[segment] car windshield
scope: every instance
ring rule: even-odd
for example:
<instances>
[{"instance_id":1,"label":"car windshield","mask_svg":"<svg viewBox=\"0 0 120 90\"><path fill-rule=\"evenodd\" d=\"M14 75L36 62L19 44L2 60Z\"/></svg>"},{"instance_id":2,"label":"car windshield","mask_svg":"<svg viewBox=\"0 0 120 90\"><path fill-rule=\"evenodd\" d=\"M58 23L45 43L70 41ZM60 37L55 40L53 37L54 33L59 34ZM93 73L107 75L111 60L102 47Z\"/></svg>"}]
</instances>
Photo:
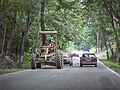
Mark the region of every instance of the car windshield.
<instances>
[{"instance_id":1,"label":"car windshield","mask_svg":"<svg viewBox=\"0 0 120 90\"><path fill-rule=\"evenodd\" d=\"M83 54L83 57L89 57L90 58L95 57L95 54Z\"/></svg>"},{"instance_id":2,"label":"car windshield","mask_svg":"<svg viewBox=\"0 0 120 90\"><path fill-rule=\"evenodd\" d=\"M90 59L91 58L96 56L93 54L89 54Z\"/></svg>"},{"instance_id":3,"label":"car windshield","mask_svg":"<svg viewBox=\"0 0 120 90\"><path fill-rule=\"evenodd\" d=\"M68 53L64 53L63 56L68 57L70 55Z\"/></svg>"}]
</instances>

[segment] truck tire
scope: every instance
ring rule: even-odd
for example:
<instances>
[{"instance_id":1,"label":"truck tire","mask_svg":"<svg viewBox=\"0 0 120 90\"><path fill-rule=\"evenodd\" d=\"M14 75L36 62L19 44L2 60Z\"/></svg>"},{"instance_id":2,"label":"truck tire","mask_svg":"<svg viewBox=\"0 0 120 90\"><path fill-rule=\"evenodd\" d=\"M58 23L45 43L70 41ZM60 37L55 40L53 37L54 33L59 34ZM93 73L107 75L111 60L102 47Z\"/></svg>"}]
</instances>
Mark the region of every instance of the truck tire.
<instances>
[{"instance_id":1,"label":"truck tire","mask_svg":"<svg viewBox=\"0 0 120 90\"><path fill-rule=\"evenodd\" d=\"M61 67L62 69L64 67L63 56L62 52L60 55Z\"/></svg>"},{"instance_id":2,"label":"truck tire","mask_svg":"<svg viewBox=\"0 0 120 90\"><path fill-rule=\"evenodd\" d=\"M82 67L82 64L80 62L80 67Z\"/></svg>"},{"instance_id":3,"label":"truck tire","mask_svg":"<svg viewBox=\"0 0 120 90\"><path fill-rule=\"evenodd\" d=\"M95 67L97 67L97 64L95 64Z\"/></svg>"},{"instance_id":4,"label":"truck tire","mask_svg":"<svg viewBox=\"0 0 120 90\"><path fill-rule=\"evenodd\" d=\"M61 69L61 60L60 62L61 58L60 60L60 54L58 52L56 55L56 65L57 69Z\"/></svg>"},{"instance_id":5,"label":"truck tire","mask_svg":"<svg viewBox=\"0 0 120 90\"><path fill-rule=\"evenodd\" d=\"M31 60L31 69L36 69L36 65L33 58Z\"/></svg>"},{"instance_id":6,"label":"truck tire","mask_svg":"<svg viewBox=\"0 0 120 90\"><path fill-rule=\"evenodd\" d=\"M41 68L41 63L37 63L36 66L37 68Z\"/></svg>"},{"instance_id":7,"label":"truck tire","mask_svg":"<svg viewBox=\"0 0 120 90\"><path fill-rule=\"evenodd\" d=\"M70 61L69 66L73 66L73 62L72 64Z\"/></svg>"}]
</instances>

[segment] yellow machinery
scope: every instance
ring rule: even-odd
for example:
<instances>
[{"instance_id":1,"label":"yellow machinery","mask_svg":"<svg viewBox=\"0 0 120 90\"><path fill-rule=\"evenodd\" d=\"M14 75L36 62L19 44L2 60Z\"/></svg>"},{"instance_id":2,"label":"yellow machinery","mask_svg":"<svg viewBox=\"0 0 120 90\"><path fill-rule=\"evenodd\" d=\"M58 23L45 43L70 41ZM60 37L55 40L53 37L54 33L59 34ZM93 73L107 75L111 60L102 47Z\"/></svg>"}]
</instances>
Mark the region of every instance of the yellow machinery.
<instances>
[{"instance_id":1,"label":"yellow machinery","mask_svg":"<svg viewBox=\"0 0 120 90\"><path fill-rule=\"evenodd\" d=\"M40 31L40 45L39 49L36 54L33 55L31 61L31 69L41 68L42 65L48 65L55 66L58 68L56 69L61 69L63 67L63 63L62 54L61 55L59 51L58 53L57 44L57 35L58 35L57 31ZM43 40L42 39L43 35L50 35L54 36L54 42L49 42L49 43L45 45L43 44Z\"/></svg>"}]
</instances>

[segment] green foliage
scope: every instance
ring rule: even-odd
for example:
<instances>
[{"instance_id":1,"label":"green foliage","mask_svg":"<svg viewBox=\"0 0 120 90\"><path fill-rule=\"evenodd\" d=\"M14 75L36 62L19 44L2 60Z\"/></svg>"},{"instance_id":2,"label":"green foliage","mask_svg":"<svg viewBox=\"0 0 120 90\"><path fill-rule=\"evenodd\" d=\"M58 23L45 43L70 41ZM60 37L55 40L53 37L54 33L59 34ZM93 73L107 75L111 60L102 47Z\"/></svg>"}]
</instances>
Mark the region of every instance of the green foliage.
<instances>
[{"instance_id":1,"label":"green foliage","mask_svg":"<svg viewBox=\"0 0 120 90\"><path fill-rule=\"evenodd\" d=\"M30 60L30 54L28 53L24 53L23 58L23 63L25 64L29 62Z\"/></svg>"},{"instance_id":2,"label":"green foliage","mask_svg":"<svg viewBox=\"0 0 120 90\"><path fill-rule=\"evenodd\" d=\"M31 64L30 57L30 53L24 53L23 57L22 68L25 69L30 69Z\"/></svg>"},{"instance_id":3,"label":"green foliage","mask_svg":"<svg viewBox=\"0 0 120 90\"><path fill-rule=\"evenodd\" d=\"M3 74L11 73L16 72L22 70L20 69L0 69L0 75Z\"/></svg>"},{"instance_id":4,"label":"green foliage","mask_svg":"<svg viewBox=\"0 0 120 90\"><path fill-rule=\"evenodd\" d=\"M116 68L120 69L120 65L117 63L109 61L104 61L105 64L112 68Z\"/></svg>"},{"instance_id":5,"label":"green foliage","mask_svg":"<svg viewBox=\"0 0 120 90\"><path fill-rule=\"evenodd\" d=\"M23 63L22 65L22 69L30 69L31 67L31 62L30 61L26 63Z\"/></svg>"},{"instance_id":6,"label":"green foliage","mask_svg":"<svg viewBox=\"0 0 120 90\"><path fill-rule=\"evenodd\" d=\"M105 39L106 37L106 42L110 40L111 46L112 48L116 49L116 38L115 33L113 29L112 20L110 14L105 6L103 1L99 0L90 0L81 3L80 0L45 0L45 10L44 14L45 20L45 30L57 30L58 32L58 39L59 49L62 50L67 51L71 51L74 49L83 50L88 49L88 50L92 48L92 47L96 47L97 39L97 33L99 33L99 40L98 45L99 43L99 49L101 46L104 50L105 43ZM30 18L29 22L31 22L30 27L26 35L25 40L24 49L22 54L23 56L23 65L28 63L28 67L27 65L24 66L28 68L30 64L29 59L31 48L33 52L34 51L39 47L39 33L41 25L40 23L41 3L42 0L2 0L0 3L1 12L0 15L0 20L2 24L0 24L1 28L0 37L2 38L0 41L1 43L3 40L3 34L6 28L7 31L5 36L5 40L4 51L5 52L7 48L6 47L8 43L11 33L12 30L15 29L15 35L14 40L13 40L11 49L12 53L11 55L15 54L17 58L17 56L19 52L19 48L21 47L21 41L23 40L22 35L23 37L24 33L28 28L27 24L28 16L28 12L30 15L29 19ZM117 3L120 1L111 0L111 6L112 6L115 13L115 18L116 28L115 28L118 35L120 35L120 31L119 30L120 28L118 24L119 20L120 19L116 17L120 15L119 9L120 3ZM15 28L13 28L13 20L15 24ZM15 16L15 20L13 19ZM0 44L1 48L2 44ZM105 36L105 38L102 37ZM107 1L109 0L104 0ZM119 36L118 39L119 41Z\"/></svg>"}]
</instances>

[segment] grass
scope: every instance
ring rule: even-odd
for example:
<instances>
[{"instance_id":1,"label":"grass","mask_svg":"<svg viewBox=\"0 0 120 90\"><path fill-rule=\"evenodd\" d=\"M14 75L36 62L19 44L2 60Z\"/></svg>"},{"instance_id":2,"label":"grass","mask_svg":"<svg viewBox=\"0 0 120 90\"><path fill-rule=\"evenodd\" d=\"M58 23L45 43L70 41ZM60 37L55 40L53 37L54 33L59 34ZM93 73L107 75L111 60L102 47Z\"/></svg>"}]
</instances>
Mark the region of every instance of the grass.
<instances>
[{"instance_id":1,"label":"grass","mask_svg":"<svg viewBox=\"0 0 120 90\"><path fill-rule=\"evenodd\" d=\"M115 71L119 73L120 73L120 65L117 63L110 61L103 61L104 64Z\"/></svg>"},{"instance_id":2,"label":"grass","mask_svg":"<svg viewBox=\"0 0 120 90\"><path fill-rule=\"evenodd\" d=\"M107 59L107 58L104 54L102 57L101 55L98 59L102 61L106 61Z\"/></svg>"},{"instance_id":3,"label":"grass","mask_svg":"<svg viewBox=\"0 0 120 90\"><path fill-rule=\"evenodd\" d=\"M30 61L26 63L24 63L21 65L21 69L14 68L8 69L0 69L0 75L3 74L11 73L19 71L26 69L30 69L31 68L31 64Z\"/></svg>"},{"instance_id":4,"label":"grass","mask_svg":"<svg viewBox=\"0 0 120 90\"><path fill-rule=\"evenodd\" d=\"M2 74L11 73L23 70L21 69L0 69L0 76Z\"/></svg>"},{"instance_id":5,"label":"grass","mask_svg":"<svg viewBox=\"0 0 120 90\"><path fill-rule=\"evenodd\" d=\"M103 60L104 64L109 65L109 67L115 68L119 68L120 70L120 65L117 63L109 61L104 61Z\"/></svg>"},{"instance_id":6,"label":"grass","mask_svg":"<svg viewBox=\"0 0 120 90\"><path fill-rule=\"evenodd\" d=\"M23 63L22 66L23 69L30 69L31 67L31 62L27 62L29 63Z\"/></svg>"},{"instance_id":7,"label":"grass","mask_svg":"<svg viewBox=\"0 0 120 90\"><path fill-rule=\"evenodd\" d=\"M0 69L0 75L3 74L11 73L19 71L26 69L30 69L31 68L31 64L30 61L26 63L24 63L21 65L21 69L14 68L8 69Z\"/></svg>"},{"instance_id":8,"label":"grass","mask_svg":"<svg viewBox=\"0 0 120 90\"><path fill-rule=\"evenodd\" d=\"M97 58L101 61L108 67L119 73L120 73L120 65L117 63L113 61L117 61L115 60L107 60L106 54L104 54L99 57L101 58Z\"/></svg>"}]
</instances>

